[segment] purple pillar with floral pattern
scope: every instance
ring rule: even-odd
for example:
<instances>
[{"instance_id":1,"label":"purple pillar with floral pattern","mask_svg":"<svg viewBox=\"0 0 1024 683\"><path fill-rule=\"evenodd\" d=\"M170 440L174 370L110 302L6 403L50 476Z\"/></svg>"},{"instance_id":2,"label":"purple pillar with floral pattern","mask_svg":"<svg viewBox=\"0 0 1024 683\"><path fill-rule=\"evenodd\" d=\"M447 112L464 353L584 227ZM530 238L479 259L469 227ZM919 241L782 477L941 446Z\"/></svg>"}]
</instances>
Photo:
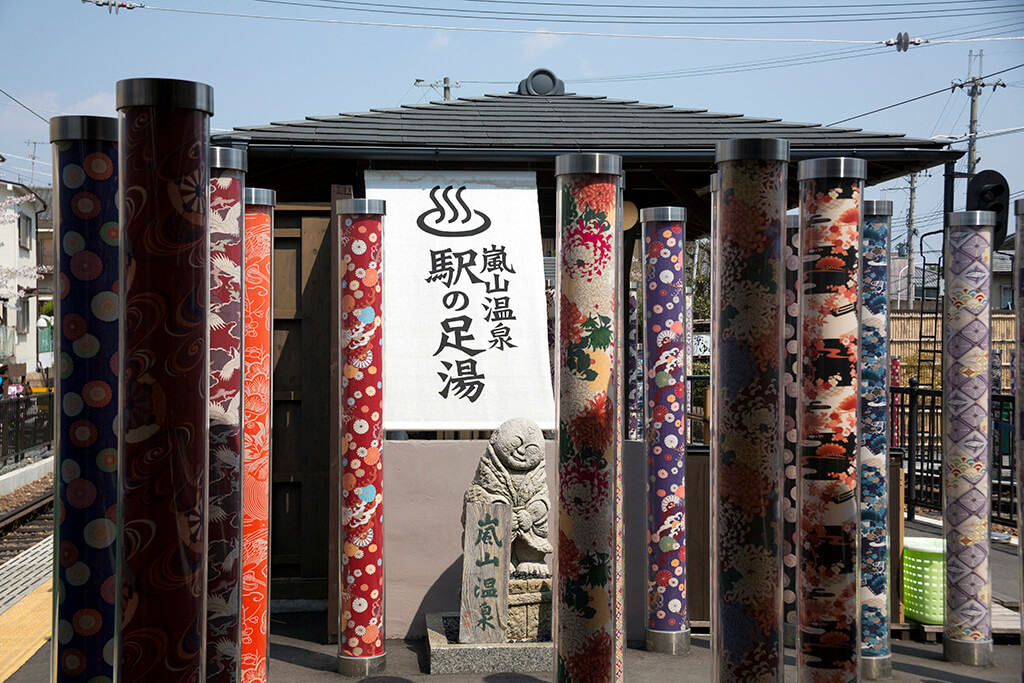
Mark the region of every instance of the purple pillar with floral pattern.
<instances>
[{"instance_id":1,"label":"purple pillar with floral pattern","mask_svg":"<svg viewBox=\"0 0 1024 683\"><path fill-rule=\"evenodd\" d=\"M868 681L892 677L888 607L888 531L889 507L888 482L889 360L888 319L889 270L888 260L892 202L885 200L868 200L863 202L863 232L861 262L860 308L861 312L860 395L861 410L860 471L860 533L861 675Z\"/></svg>"},{"instance_id":2,"label":"purple pillar with floral pattern","mask_svg":"<svg viewBox=\"0 0 1024 683\"><path fill-rule=\"evenodd\" d=\"M244 193L247 156L244 150L212 146L210 157L210 432L207 597L207 652L206 683L238 683L241 679L242 501L243 450L242 443L243 405L243 296L244 264L243 253Z\"/></svg>"},{"instance_id":3,"label":"purple pillar with floral pattern","mask_svg":"<svg viewBox=\"0 0 1024 683\"><path fill-rule=\"evenodd\" d=\"M178 680L204 680L206 669L206 606L209 428L209 250L209 120L213 110L213 89L206 84L168 79L133 79L118 81L121 256L121 315L119 437L119 483L117 595L117 636L114 679L122 682L163 680L171 671Z\"/></svg>"},{"instance_id":4,"label":"purple pillar with floral pattern","mask_svg":"<svg viewBox=\"0 0 1024 683\"><path fill-rule=\"evenodd\" d=\"M643 271L645 415L645 439L647 448L648 600L646 643L648 650L676 654L688 654L690 633L686 596L686 507L685 484L686 458L686 376L685 209L678 207L655 207L640 210L640 218L643 228Z\"/></svg>"},{"instance_id":5,"label":"purple pillar with floral pattern","mask_svg":"<svg viewBox=\"0 0 1024 683\"><path fill-rule=\"evenodd\" d=\"M943 647L946 660L977 666L989 666L992 661L990 549L991 484L990 463L991 444L991 374L990 363L991 335L990 304L992 243L996 214L988 211L968 211L948 214L945 244L945 289L943 331L943 449L944 533L946 545L946 612Z\"/></svg>"},{"instance_id":6,"label":"purple pillar with floral pattern","mask_svg":"<svg viewBox=\"0 0 1024 683\"><path fill-rule=\"evenodd\" d=\"M717 229L713 239L714 299L712 306L712 434L711 457L712 495L712 618L713 678L718 681L783 681L782 634L782 433L784 297L783 246L789 142L777 139L738 139L718 143L716 159L718 171Z\"/></svg>"},{"instance_id":7,"label":"purple pillar with floral pattern","mask_svg":"<svg viewBox=\"0 0 1024 683\"><path fill-rule=\"evenodd\" d=\"M624 639L622 589L622 433L621 292L621 157L604 154L573 154L556 157L560 271L557 285L559 332L556 392L558 399L558 542L553 632L556 658L556 680L561 683L622 681Z\"/></svg>"},{"instance_id":8,"label":"purple pillar with floral pattern","mask_svg":"<svg viewBox=\"0 0 1024 683\"><path fill-rule=\"evenodd\" d=\"M800 185L802 369L799 421L798 466L799 539L797 568L798 630L797 671L802 681L857 681L860 656L860 623L858 550L860 537L859 470L860 399L859 384L861 203L867 166L863 159L839 157L802 161L798 168Z\"/></svg>"},{"instance_id":9,"label":"purple pillar with floral pattern","mask_svg":"<svg viewBox=\"0 0 1024 683\"><path fill-rule=\"evenodd\" d=\"M58 295L55 300L55 356L60 360L55 389L54 469L56 498L53 633L51 649L51 680L57 683L112 679L113 671L112 654L115 636L117 471L118 331L119 228L116 118L66 116L50 119L50 138L53 145L53 204Z\"/></svg>"}]
</instances>

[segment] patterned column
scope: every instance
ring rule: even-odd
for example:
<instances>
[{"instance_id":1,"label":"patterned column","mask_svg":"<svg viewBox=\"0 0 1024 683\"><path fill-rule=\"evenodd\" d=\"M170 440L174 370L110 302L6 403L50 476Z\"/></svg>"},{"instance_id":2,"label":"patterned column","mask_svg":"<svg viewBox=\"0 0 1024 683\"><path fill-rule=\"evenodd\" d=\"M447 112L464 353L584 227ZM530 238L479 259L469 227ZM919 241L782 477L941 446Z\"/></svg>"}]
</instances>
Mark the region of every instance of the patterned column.
<instances>
[{"instance_id":1,"label":"patterned column","mask_svg":"<svg viewBox=\"0 0 1024 683\"><path fill-rule=\"evenodd\" d=\"M120 434L118 540L118 651L114 681L165 681L171 671L180 681L205 678L207 470L209 450L209 263L208 144L213 92L206 84L166 79L131 79L117 82L117 107L120 114L120 140L121 322L119 424Z\"/></svg>"},{"instance_id":2,"label":"patterned column","mask_svg":"<svg viewBox=\"0 0 1024 683\"><path fill-rule=\"evenodd\" d=\"M687 378L693 374L693 287L688 285L685 289L685 374ZM692 392L691 387L687 384L685 395L686 401L685 410L688 415L692 411ZM692 434L688 433L688 438L692 438Z\"/></svg>"},{"instance_id":3,"label":"patterned column","mask_svg":"<svg viewBox=\"0 0 1024 683\"><path fill-rule=\"evenodd\" d=\"M223 147L212 147L210 157L210 435L207 594L207 682L237 683L241 678L241 644L242 520L243 318L243 200L247 160L245 151Z\"/></svg>"},{"instance_id":4,"label":"patterned column","mask_svg":"<svg viewBox=\"0 0 1024 683\"><path fill-rule=\"evenodd\" d=\"M991 378L990 365L990 300L992 243L996 214L984 210L948 214L945 254L945 312L943 324L943 446L944 534L946 542L946 612L943 647L946 660L977 666L990 666L992 658L991 590L989 562L991 491L989 466L991 446L990 421Z\"/></svg>"},{"instance_id":5,"label":"patterned column","mask_svg":"<svg viewBox=\"0 0 1024 683\"><path fill-rule=\"evenodd\" d=\"M575 154L556 157L560 269L557 292L559 329L557 388L559 433L558 440L559 538L557 556L557 592L553 629L557 659L556 670L559 683L622 681L623 673L624 632L623 628L621 556L622 543L621 450L621 294L621 157L602 154Z\"/></svg>"},{"instance_id":6,"label":"patterned column","mask_svg":"<svg viewBox=\"0 0 1024 683\"><path fill-rule=\"evenodd\" d=\"M861 324L860 384L861 430L860 453L860 533L861 675L869 681L892 677L888 609L888 447L889 421L888 260L892 202L885 200L863 201L863 227L860 300Z\"/></svg>"},{"instance_id":7,"label":"patterned column","mask_svg":"<svg viewBox=\"0 0 1024 683\"><path fill-rule=\"evenodd\" d=\"M712 393L713 406L711 460L712 486L712 619L713 677L719 681L783 681L781 554L782 434L781 430L784 284L783 239L789 142L776 139L738 139L719 143L717 150L719 188L717 230L714 240L715 298L712 304Z\"/></svg>"},{"instance_id":8,"label":"patterned column","mask_svg":"<svg viewBox=\"0 0 1024 683\"><path fill-rule=\"evenodd\" d=\"M689 654L690 633L686 596L686 510L685 504L686 428L686 359L685 229L686 211L680 207L643 208L640 213L644 244L644 375L646 383L645 438L647 450L648 594L647 650L677 654Z\"/></svg>"},{"instance_id":9,"label":"patterned column","mask_svg":"<svg viewBox=\"0 0 1024 683\"><path fill-rule=\"evenodd\" d=\"M242 598L242 683L265 683L267 679L269 640L269 536L271 496L272 351L273 273L273 208L276 204L276 193L272 190L247 187L245 191L243 350L243 417L243 537L242 567L243 575Z\"/></svg>"},{"instance_id":10,"label":"patterned column","mask_svg":"<svg viewBox=\"0 0 1024 683\"><path fill-rule=\"evenodd\" d=\"M798 615L798 675L801 680L839 682L857 680L859 661L859 562L860 507L858 493L859 411L859 287L862 191L867 168L864 160L842 157L803 161L799 164L801 233L801 313L803 357L801 383L798 502L800 511L797 582Z\"/></svg>"},{"instance_id":11,"label":"patterned column","mask_svg":"<svg viewBox=\"0 0 1024 683\"><path fill-rule=\"evenodd\" d=\"M639 332L639 298L635 289L630 288L628 304L627 325L627 361L626 380L628 384L628 428L627 432L629 440L638 440L642 438L643 428L641 424L644 404L642 370L640 357L642 353Z\"/></svg>"},{"instance_id":12,"label":"patterned column","mask_svg":"<svg viewBox=\"0 0 1024 683\"><path fill-rule=\"evenodd\" d=\"M1014 205L1016 220L1014 275L1014 290L1016 294L1014 305L1016 320L1016 348L1011 349L1012 391L1015 395L1016 411L1016 442L1015 446L1017 487L1016 491L1017 503L1018 539L1024 538L1024 382L1017 383L1016 377L1024 377L1024 200L1017 200ZM1024 596L1024 544L1018 543L1018 550L1020 557L1019 595ZM1024 683L1024 646L1022 646L1021 679ZM1024 619L1022 619L1021 643L1024 644Z\"/></svg>"},{"instance_id":13,"label":"patterned column","mask_svg":"<svg viewBox=\"0 0 1024 683\"><path fill-rule=\"evenodd\" d=\"M799 215L786 215L786 230L783 254L785 265L785 353L783 385L784 389L784 448L783 453L784 475L783 519L783 541L784 555L783 564L784 638L786 647L796 647L797 608L796 591L797 541L797 475L796 456L798 440L797 417L799 406L799 385L797 380L800 360L798 335L800 310L799 291L800 248Z\"/></svg>"},{"instance_id":14,"label":"patterned column","mask_svg":"<svg viewBox=\"0 0 1024 683\"><path fill-rule=\"evenodd\" d=\"M369 676L385 666L384 642L383 483L382 447L384 434L382 417L383 391L382 245L385 204L382 200L345 199L337 201L336 212L340 237L338 298L340 322L340 343L341 450L339 499L341 503L340 584L338 673L348 676Z\"/></svg>"},{"instance_id":15,"label":"patterned column","mask_svg":"<svg viewBox=\"0 0 1024 683\"><path fill-rule=\"evenodd\" d=\"M53 537L57 555L54 565L54 618L51 658L52 681L111 680L115 631L117 472L118 321L119 231L116 118L69 116L50 119L50 138L53 145L53 205L58 296L55 302L56 355L60 370L56 377L55 428L56 520Z\"/></svg>"}]
</instances>

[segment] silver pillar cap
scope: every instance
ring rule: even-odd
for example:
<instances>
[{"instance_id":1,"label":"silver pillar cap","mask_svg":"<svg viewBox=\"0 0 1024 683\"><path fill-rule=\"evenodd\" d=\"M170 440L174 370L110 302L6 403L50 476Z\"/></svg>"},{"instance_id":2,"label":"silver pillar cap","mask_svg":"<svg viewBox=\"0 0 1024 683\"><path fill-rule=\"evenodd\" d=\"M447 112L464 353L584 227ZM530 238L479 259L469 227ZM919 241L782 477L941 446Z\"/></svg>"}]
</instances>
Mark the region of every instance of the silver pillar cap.
<instances>
[{"instance_id":1,"label":"silver pillar cap","mask_svg":"<svg viewBox=\"0 0 1024 683\"><path fill-rule=\"evenodd\" d=\"M96 140L112 142L118 142L118 119L111 117L89 116L57 116L50 119L50 142L78 140Z\"/></svg>"},{"instance_id":2,"label":"silver pillar cap","mask_svg":"<svg viewBox=\"0 0 1024 683\"><path fill-rule=\"evenodd\" d=\"M622 157L618 155L602 153L577 153L557 156L555 160L555 176L571 174L597 174L622 175Z\"/></svg>"},{"instance_id":3,"label":"silver pillar cap","mask_svg":"<svg viewBox=\"0 0 1024 683\"><path fill-rule=\"evenodd\" d=\"M790 144L788 140L776 138L737 138L718 142L716 149L716 164L729 161L744 160L771 160L788 162L790 158Z\"/></svg>"},{"instance_id":4,"label":"silver pillar cap","mask_svg":"<svg viewBox=\"0 0 1024 683\"><path fill-rule=\"evenodd\" d=\"M997 213L990 211L964 211L947 214L949 227L995 227L997 220Z\"/></svg>"},{"instance_id":5,"label":"silver pillar cap","mask_svg":"<svg viewBox=\"0 0 1024 683\"><path fill-rule=\"evenodd\" d=\"M270 189L245 187L245 205L276 206L276 192Z\"/></svg>"},{"instance_id":6,"label":"silver pillar cap","mask_svg":"<svg viewBox=\"0 0 1024 683\"><path fill-rule=\"evenodd\" d=\"M240 149L228 147L211 146L209 149L209 165L211 169L235 170L239 170L243 172L247 172L247 151Z\"/></svg>"},{"instance_id":7,"label":"silver pillar cap","mask_svg":"<svg viewBox=\"0 0 1024 683\"><path fill-rule=\"evenodd\" d=\"M864 200L862 207L862 215L867 216L893 216L893 202L890 200Z\"/></svg>"},{"instance_id":8,"label":"silver pillar cap","mask_svg":"<svg viewBox=\"0 0 1024 683\"><path fill-rule=\"evenodd\" d=\"M356 199L339 199L336 203L336 210L338 214L357 215L386 215L386 203L384 200L376 199L354 198Z\"/></svg>"},{"instance_id":9,"label":"silver pillar cap","mask_svg":"<svg viewBox=\"0 0 1024 683\"><path fill-rule=\"evenodd\" d=\"M654 222L686 222L686 209L682 207L672 206L661 206L641 209L640 214L640 219L641 223Z\"/></svg>"},{"instance_id":10,"label":"silver pillar cap","mask_svg":"<svg viewBox=\"0 0 1024 683\"><path fill-rule=\"evenodd\" d=\"M1017 199L1014 205L1015 211L1015 215L1019 216L1024 215L1024 199Z\"/></svg>"},{"instance_id":11,"label":"silver pillar cap","mask_svg":"<svg viewBox=\"0 0 1024 683\"><path fill-rule=\"evenodd\" d=\"M213 107L213 88L207 84L185 80L158 78L137 78L118 81L116 88L117 110L137 106L150 106L195 109L203 111L212 116L214 112Z\"/></svg>"},{"instance_id":12,"label":"silver pillar cap","mask_svg":"<svg viewBox=\"0 0 1024 683\"><path fill-rule=\"evenodd\" d=\"M828 157L801 161L798 166L798 181L815 178L850 178L862 180L867 180L867 162L863 159L852 157Z\"/></svg>"}]
</instances>

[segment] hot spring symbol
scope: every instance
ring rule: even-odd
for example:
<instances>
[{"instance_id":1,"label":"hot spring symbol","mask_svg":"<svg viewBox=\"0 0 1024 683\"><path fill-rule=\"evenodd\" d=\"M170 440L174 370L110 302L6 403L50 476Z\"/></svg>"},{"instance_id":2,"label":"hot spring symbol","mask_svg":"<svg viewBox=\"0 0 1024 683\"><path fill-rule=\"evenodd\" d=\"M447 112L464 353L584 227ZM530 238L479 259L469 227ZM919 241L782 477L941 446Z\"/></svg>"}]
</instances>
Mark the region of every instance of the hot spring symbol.
<instances>
[{"instance_id":1,"label":"hot spring symbol","mask_svg":"<svg viewBox=\"0 0 1024 683\"><path fill-rule=\"evenodd\" d=\"M491 219L481 211L471 209L462 197L467 188L463 186L456 188L450 185L442 189L439 184L428 192L434 207L421 214L417 219L417 226L426 233L441 237L466 237L479 234L487 230L491 225Z\"/></svg>"}]
</instances>

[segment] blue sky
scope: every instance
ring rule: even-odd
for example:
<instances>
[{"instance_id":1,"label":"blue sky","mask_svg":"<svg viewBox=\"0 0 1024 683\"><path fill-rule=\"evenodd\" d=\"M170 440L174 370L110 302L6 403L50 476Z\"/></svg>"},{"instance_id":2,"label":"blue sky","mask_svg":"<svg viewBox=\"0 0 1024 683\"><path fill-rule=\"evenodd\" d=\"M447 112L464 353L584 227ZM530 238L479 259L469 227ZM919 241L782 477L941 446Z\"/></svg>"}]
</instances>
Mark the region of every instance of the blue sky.
<instances>
[{"instance_id":1,"label":"blue sky","mask_svg":"<svg viewBox=\"0 0 1024 683\"><path fill-rule=\"evenodd\" d=\"M0 87L47 118L58 113L114 115L114 89L118 79L148 76L200 80L215 87L214 129L439 100L440 92L412 85L416 78L429 83L447 76L461 84L452 94L463 97L509 91L535 67L549 67L577 93L826 124L936 90L968 75L968 52L983 50L985 74L1024 64L1024 40L938 43L898 52L893 47L820 42L759 42L764 39L880 41L905 31L913 38L964 40L980 37L1024 36L1024 6L1011 0L976 0L972 2L848 3L778 0L774 3L712 0L704 6L747 6L749 10L684 10L685 0L644 0L642 8L617 0L566 6L574 0L546 0L548 4L478 0L385 0L380 3L341 3L336 0L295 0L292 4L252 0L154 0L152 7L314 19L533 30L550 33L520 34L279 21L137 9L116 14L78 0L0 0L6 59ZM842 125L921 137L967 134L969 96L948 91ZM51 168L47 125L0 94L0 151L9 161L0 165L0 178L18 180L30 176L32 147L25 140L37 141L36 182L44 182ZM986 90L979 102L980 131L999 131L1024 126L1024 67L997 76L1010 87ZM1016 192L1024 189L1024 131L979 140L980 168L1000 170ZM942 170L919 180L917 219L922 232L940 227ZM894 200L898 241L907 205L906 180L870 189L867 197ZM758 42L557 35L556 31L752 39ZM752 23L721 25L718 20L754 15L788 14L780 24L764 18L746 19ZM520 11L513 21L484 20L482 12ZM837 12L852 20L874 15L870 21L822 21ZM382 13L384 9L454 16L414 16ZM679 17L679 23L633 18L641 15ZM613 16L614 23L588 23L585 15ZM787 58L796 64L785 68L768 68ZM957 185L958 207L963 203L964 184ZM904 12L898 21L882 14Z\"/></svg>"}]
</instances>

